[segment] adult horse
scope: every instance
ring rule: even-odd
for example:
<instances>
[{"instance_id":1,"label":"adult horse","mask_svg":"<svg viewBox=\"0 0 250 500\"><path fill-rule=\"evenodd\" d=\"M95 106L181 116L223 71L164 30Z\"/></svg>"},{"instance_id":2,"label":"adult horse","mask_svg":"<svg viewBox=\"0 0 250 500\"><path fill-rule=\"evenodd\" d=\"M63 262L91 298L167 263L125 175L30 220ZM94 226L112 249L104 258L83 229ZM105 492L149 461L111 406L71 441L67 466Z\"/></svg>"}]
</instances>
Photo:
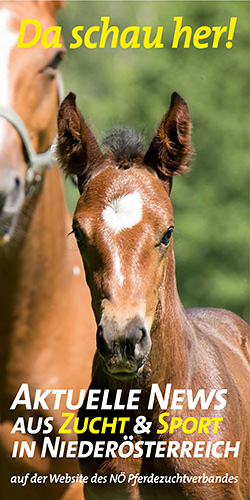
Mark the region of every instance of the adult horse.
<instances>
[{"instance_id":1,"label":"adult horse","mask_svg":"<svg viewBox=\"0 0 250 500\"><path fill-rule=\"evenodd\" d=\"M143 154L140 140L133 133L119 129L110 134L106 141L107 151L103 154L77 107L74 94L70 94L61 105L58 122L58 157L67 174L77 174L81 194L74 215L73 228L84 264L97 325L97 351L89 393L90 401L86 399L80 411L78 425L80 466L84 474L99 473L99 480L94 484L85 484L85 499L137 499L240 500L249 498L249 407L248 394L249 374L248 325L233 313L219 309L192 309L185 311L177 294L172 236L174 225L173 209L169 198L173 175L183 173L187 168L191 150L191 124L187 105L180 95L173 93L170 106L147 152ZM92 455L88 452L88 441L93 442ZM87 416L92 422L89 430ZM95 416L99 407L99 421Z\"/></svg>"},{"instance_id":2,"label":"adult horse","mask_svg":"<svg viewBox=\"0 0 250 500\"><path fill-rule=\"evenodd\" d=\"M0 486L2 497L9 500L25 498L35 500L60 498L68 486L63 484L52 484L47 480L45 484L15 484L15 477L10 484L10 477L35 472L42 474L53 472L78 472L78 460L39 459L39 446L42 435L10 434L17 416L23 415L25 419L33 415L32 411L25 411L24 405L18 405L16 411L9 411L9 407L22 383L28 384L32 401L35 389L79 389L89 384L94 343L90 334L94 329L88 289L82 285L82 265L72 236L67 238L70 228L70 216L65 205L62 183L58 167L47 169L51 156L49 150L56 133L56 122L59 94L59 82L58 65L64 54L63 40L59 48L43 48L41 42L28 49L16 47L21 19L28 17L40 21L43 31L48 27L55 25L55 12L64 3L59 1L0 2L0 219L0 318L1 352L0 374L1 382L1 471ZM30 442L37 439L37 453L34 458L11 458L13 442L23 440ZM65 399L63 395L59 412L53 409L53 400L47 399L49 410L34 411L34 417L54 417L54 428L56 433L62 419L61 414L65 408ZM29 41L34 36L33 25L28 26L24 41Z\"/></svg>"}]
</instances>

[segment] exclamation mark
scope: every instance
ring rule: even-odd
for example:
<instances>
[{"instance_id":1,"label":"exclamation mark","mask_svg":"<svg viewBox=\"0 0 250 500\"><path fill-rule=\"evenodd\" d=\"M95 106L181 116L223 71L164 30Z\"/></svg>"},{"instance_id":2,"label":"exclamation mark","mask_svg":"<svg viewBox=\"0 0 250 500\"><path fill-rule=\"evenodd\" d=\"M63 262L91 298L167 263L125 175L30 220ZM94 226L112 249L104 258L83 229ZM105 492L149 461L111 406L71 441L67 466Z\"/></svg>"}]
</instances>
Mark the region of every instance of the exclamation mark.
<instances>
[{"instance_id":1,"label":"exclamation mark","mask_svg":"<svg viewBox=\"0 0 250 500\"><path fill-rule=\"evenodd\" d=\"M233 44L231 40L233 40L235 30L237 19L237 17L231 17L230 22L229 28L228 31L228 42L226 44L226 48L230 49L231 47L232 49Z\"/></svg>"}]
</instances>

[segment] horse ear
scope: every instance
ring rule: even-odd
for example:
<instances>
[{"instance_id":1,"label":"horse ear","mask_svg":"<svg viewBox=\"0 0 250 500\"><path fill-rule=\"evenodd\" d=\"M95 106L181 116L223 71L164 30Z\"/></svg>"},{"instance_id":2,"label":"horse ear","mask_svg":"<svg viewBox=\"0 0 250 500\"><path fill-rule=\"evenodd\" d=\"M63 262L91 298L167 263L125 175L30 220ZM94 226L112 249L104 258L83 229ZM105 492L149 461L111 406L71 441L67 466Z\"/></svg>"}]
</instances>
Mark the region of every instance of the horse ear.
<instances>
[{"instance_id":1,"label":"horse ear","mask_svg":"<svg viewBox=\"0 0 250 500\"><path fill-rule=\"evenodd\" d=\"M144 157L144 163L154 169L157 173L160 179L167 183L170 191L171 188L173 175L179 175L188 170L188 164L192 153L191 136L191 124L188 107L184 100L176 92L172 94L170 106L167 112L164 116L158 130L151 143L149 148Z\"/></svg>"},{"instance_id":2,"label":"horse ear","mask_svg":"<svg viewBox=\"0 0 250 500\"><path fill-rule=\"evenodd\" d=\"M84 183L93 170L94 165L104 157L97 142L84 120L76 104L76 96L71 92L63 101L59 109L58 118L58 123L57 156L59 162L67 175L76 175L78 179L78 186L81 193Z\"/></svg>"}]
</instances>

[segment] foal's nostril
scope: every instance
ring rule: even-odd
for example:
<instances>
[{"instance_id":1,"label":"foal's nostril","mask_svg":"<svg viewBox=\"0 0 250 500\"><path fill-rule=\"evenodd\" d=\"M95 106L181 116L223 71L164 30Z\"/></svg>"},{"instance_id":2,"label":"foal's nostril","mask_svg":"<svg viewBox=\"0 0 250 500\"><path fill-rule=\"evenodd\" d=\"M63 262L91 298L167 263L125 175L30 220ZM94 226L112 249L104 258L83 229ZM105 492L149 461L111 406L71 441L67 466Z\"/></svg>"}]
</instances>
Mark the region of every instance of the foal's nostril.
<instances>
[{"instance_id":1,"label":"foal's nostril","mask_svg":"<svg viewBox=\"0 0 250 500\"><path fill-rule=\"evenodd\" d=\"M98 325L97 332L97 337L102 337L103 335L103 329L102 325Z\"/></svg>"},{"instance_id":2,"label":"foal's nostril","mask_svg":"<svg viewBox=\"0 0 250 500\"><path fill-rule=\"evenodd\" d=\"M150 335L149 334L146 329L147 328L142 327L141 329L140 327L140 332L136 342L134 346L134 354L135 358L139 360L139 359L144 357L149 351L151 343Z\"/></svg>"},{"instance_id":3,"label":"foal's nostril","mask_svg":"<svg viewBox=\"0 0 250 500\"><path fill-rule=\"evenodd\" d=\"M97 348L101 356L106 356L105 355L107 352L107 344L104 338L104 335L103 328L100 324L97 329Z\"/></svg>"},{"instance_id":4,"label":"foal's nostril","mask_svg":"<svg viewBox=\"0 0 250 500\"><path fill-rule=\"evenodd\" d=\"M139 336L137 342L138 344L143 341L143 340L147 334L146 330L145 328L141 328L140 331Z\"/></svg>"}]
</instances>

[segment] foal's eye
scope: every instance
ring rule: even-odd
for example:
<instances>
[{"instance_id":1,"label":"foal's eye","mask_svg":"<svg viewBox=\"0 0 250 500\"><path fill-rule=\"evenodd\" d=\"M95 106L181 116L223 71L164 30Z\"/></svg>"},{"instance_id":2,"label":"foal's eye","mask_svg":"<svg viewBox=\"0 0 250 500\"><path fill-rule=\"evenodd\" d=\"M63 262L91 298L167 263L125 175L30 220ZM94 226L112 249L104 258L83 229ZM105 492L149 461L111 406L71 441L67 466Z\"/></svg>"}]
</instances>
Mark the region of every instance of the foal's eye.
<instances>
[{"instance_id":1,"label":"foal's eye","mask_svg":"<svg viewBox=\"0 0 250 500\"><path fill-rule=\"evenodd\" d=\"M81 231L77 225L73 225L73 232L75 236L76 241L79 246L82 246L83 244L83 236Z\"/></svg>"},{"instance_id":2,"label":"foal's eye","mask_svg":"<svg viewBox=\"0 0 250 500\"><path fill-rule=\"evenodd\" d=\"M161 245L168 246L172 233L174 229L174 227L172 226L170 227L169 227L167 231L165 233L161 239L160 244Z\"/></svg>"}]
</instances>

